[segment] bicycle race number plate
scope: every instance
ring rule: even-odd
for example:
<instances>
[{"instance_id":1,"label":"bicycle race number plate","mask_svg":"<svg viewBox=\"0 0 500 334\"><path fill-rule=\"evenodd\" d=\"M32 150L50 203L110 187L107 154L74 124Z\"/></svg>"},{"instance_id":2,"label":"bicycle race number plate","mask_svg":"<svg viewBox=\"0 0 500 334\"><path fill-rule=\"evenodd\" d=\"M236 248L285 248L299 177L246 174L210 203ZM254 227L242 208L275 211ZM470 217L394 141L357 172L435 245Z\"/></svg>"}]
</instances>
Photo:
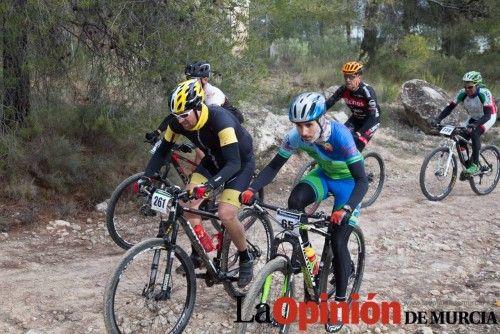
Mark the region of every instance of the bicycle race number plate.
<instances>
[{"instance_id":1,"label":"bicycle race number plate","mask_svg":"<svg viewBox=\"0 0 500 334\"><path fill-rule=\"evenodd\" d=\"M295 212L291 212L286 210L280 209L278 209L276 213L276 218L283 228L288 230L292 229L299 224L301 215Z\"/></svg>"},{"instance_id":2,"label":"bicycle race number plate","mask_svg":"<svg viewBox=\"0 0 500 334\"><path fill-rule=\"evenodd\" d=\"M167 192L162 190L156 190L153 195L152 197L151 208L156 211L166 214L168 214L169 210L170 207L173 200L172 196Z\"/></svg>"},{"instance_id":3,"label":"bicycle race number plate","mask_svg":"<svg viewBox=\"0 0 500 334\"><path fill-rule=\"evenodd\" d=\"M445 126L440 130L440 134L448 135L452 135L451 134L455 128L454 126L447 125Z\"/></svg>"}]
</instances>

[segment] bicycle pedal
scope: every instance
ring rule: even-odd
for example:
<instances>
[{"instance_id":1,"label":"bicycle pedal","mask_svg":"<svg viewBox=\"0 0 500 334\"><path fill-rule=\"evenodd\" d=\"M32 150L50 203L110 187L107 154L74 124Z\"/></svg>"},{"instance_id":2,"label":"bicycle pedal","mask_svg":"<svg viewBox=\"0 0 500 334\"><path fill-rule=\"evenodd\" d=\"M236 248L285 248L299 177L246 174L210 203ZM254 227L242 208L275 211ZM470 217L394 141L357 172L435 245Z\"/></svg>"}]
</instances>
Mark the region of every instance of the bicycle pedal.
<instances>
[{"instance_id":1,"label":"bicycle pedal","mask_svg":"<svg viewBox=\"0 0 500 334\"><path fill-rule=\"evenodd\" d=\"M459 179L460 181L464 181L468 180L471 176L467 174L463 171L460 174Z\"/></svg>"}]
</instances>

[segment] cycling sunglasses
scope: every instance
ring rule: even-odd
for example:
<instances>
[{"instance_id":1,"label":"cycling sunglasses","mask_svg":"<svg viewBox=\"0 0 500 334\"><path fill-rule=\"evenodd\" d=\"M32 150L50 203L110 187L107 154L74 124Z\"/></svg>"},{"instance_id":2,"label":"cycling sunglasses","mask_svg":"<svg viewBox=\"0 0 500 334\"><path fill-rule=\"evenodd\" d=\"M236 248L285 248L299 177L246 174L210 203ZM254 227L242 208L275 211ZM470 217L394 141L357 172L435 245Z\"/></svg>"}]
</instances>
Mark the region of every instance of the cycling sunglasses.
<instances>
[{"instance_id":1,"label":"cycling sunglasses","mask_svg":"<svg viewBox=\"0 0 500 334\"><path fill-rule=\"evenodd\" d=\"M348 81L347 80L351 81L355 79L360 75L357 74L348 74L344 75L344 80Z\"/></svg>"},{"instance_id":2,"label":"cycling sunglasses","mask_svg":"<svg viewBox=\"0 0 500 334\"><path fill-rule=\"evenodd\" d=\"M180 114L175 114L176 118L179 120L181 120L187 118L193 110L194 109L191 109L187 111Z\"/></svg>"}]
</instances>

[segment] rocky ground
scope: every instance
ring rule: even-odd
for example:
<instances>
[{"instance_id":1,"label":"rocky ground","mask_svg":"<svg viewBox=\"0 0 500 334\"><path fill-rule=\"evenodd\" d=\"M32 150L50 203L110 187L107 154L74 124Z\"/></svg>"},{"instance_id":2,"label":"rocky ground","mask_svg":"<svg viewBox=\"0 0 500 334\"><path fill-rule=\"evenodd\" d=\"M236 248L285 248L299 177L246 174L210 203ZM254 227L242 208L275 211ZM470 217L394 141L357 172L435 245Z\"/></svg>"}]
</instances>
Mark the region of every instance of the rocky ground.
<instances>
[{"instance_id":1,"label":"rocky ground","mask_svg":"<svg viewBox=\"0 0 500 334\"><path fill-rule=\"evenodd\" d=\"M370 292L377 293L376 301L399 301L406 311L493 311L500 322L500 214L498 210L500 187L490 195L480 197L474 194L467 183L459 182L449 197L440 202L430 202L422 195L418 183L419 170L424 156L438 141L417 133L408 133L405 139L399 132L383 129L369 148L383 154L387 171L386 183L381 196L375 204L362 212L361 223L367 246L367 259L361 293L363 299ZM96 211L70 217L63 221L50 214L35 224L12 229L0 235L0 332L37 334L50 333L104 333L102 303L104 287L114 266L123 254L122 250L113 244L106 232L104 213ZM206 287L203 281L199 281L195 310L186 333L230 333L236 316L236 303L223 291L221 286ZM347 326L342 333L500 333L500 325L471 325L433 324L374 325ZM277 180L267 191L267 199L282 202L289 190L292 175L301 161L297 159L288 164ZM322 326L309 326L309 332L321 332ZM16 210L11 210L11 219L16 220Z\"/></svg>"}]
</instances>

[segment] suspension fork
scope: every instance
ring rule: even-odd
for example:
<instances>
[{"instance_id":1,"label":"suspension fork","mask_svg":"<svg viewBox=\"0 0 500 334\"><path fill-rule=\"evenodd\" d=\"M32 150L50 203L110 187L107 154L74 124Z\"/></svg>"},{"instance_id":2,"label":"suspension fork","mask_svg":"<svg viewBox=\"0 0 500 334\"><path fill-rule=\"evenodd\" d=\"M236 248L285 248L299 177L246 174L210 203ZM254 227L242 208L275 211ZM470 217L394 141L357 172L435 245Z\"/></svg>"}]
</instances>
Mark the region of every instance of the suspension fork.
<instances>
[{"instance_id":1,"label":"suspension fork","mask_svg":"<svg viewBox=\"0 0 500 334\"><path fill-rule=\"evenodd\" d=\"M291 287L293 283L294 279L294 275L292 270L287 270L287 272L284 279L283 285L281 288L280 296L283 297L289 297L291 293ZM260 300L261 301L259 302L264 304L268 302L271 287L272 285L272 274L271 274L266 277L262 287L262 292Z\"/></svg>"},{"instance_id":2,"label":"suspension fork","mask_svg":"<svg viewBox=\"0 0 500 334\"><path fill-rule=\"evenodd\" d=\"M166 300L170 298L171 286L171 274L175 253L174 249L179 228L179 225L175 223L177 216L178 207L178 202L169 214L169 219L165 223L167 229L171 230L170 234L168 230L163 230L164 234L158 237L162 237L166 245L167 253L164 259L165 263L165 268L162 280L161 289L158 294L153 297L157 300ZM159 266L161 250L155 250L152 261L150 279L148 286L150 290L154 291L154 286L156 279Z\"/></svg>"},{"instance_id":3,"label":"suspension fork","mask_svg":"<svg viewBox=\"0 0 500 334\"><path fill-rule=\"evenodd\" d=\"M444 170L444 175L442 176L447 176L452 159L453 154L453 143L451 143L445 147L448 151L448 158L447 158Z\"/></svg>"}]
</instances>

